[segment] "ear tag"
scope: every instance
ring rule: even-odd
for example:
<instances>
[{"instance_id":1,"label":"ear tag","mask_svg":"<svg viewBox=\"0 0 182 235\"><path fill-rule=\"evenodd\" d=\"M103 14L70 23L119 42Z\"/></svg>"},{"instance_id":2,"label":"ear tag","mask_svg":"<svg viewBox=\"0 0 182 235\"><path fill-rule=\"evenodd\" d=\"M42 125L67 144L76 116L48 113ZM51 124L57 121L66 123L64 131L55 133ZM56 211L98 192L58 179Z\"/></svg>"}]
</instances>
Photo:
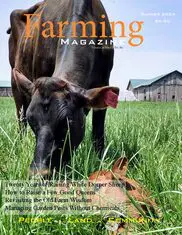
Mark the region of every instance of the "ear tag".
<instances>
[{"instance_id":1,"label":"ear tag","mask_svg":"<svg viewBox=\"0 0 182 235\"><path fill-rule=\"evenodd\" d=\"M109 90L105 93L104 97L104 101L107 106L111 106L112 108L116 108L118 103L118 95L113 92L110 90Z\"/></svg>"}]
</instances>

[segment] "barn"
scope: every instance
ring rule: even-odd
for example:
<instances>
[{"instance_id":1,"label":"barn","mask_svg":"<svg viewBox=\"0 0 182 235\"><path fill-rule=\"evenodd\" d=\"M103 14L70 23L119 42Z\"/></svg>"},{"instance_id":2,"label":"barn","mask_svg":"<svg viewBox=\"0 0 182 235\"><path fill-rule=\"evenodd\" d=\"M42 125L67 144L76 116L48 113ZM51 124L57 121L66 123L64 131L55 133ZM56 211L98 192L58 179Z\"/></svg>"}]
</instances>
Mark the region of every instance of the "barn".
<instances>
[{"instance_id":1,"label":"barn","mask_svg":"<svg viewBox=\"0 0 182 235\"><path fill-rule=\"evenodd\" d=\"M156 77L152 79L131 79L128 84L127 89L128 90L133 92L137 100L142 101L182 101L182 73L176 70L175 71Z\"/></svg>"},{"instance_id":2,"label":"barn","mask_svg":"<svg viewBox=\"0 0 182 235\"><path fill-rule=\"evenodd\" d=\"M12 96L11 82L9 81L1 81L0 79L0 97L7 97Z\"/></svg>"}]
</instances>

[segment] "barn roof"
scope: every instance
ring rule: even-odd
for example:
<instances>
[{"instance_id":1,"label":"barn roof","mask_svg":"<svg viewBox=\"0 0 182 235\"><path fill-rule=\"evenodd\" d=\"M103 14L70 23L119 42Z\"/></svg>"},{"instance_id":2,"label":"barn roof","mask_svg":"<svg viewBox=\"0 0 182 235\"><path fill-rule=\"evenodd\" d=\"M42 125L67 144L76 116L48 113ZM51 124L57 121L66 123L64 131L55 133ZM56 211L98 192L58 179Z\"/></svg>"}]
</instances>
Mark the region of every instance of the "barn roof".
<instances>
[{"instance_id":1,"label":"barn roof","mask_svg":"<svg viewBox=\"0 0 182 235\"><path fill-rule=\"evenodd\" d=\"M147 82L147 80L145 79L131 79L130 82L133 88L134 88L142 84L143 83Z\"/></svg>"},{"instance_id":2,"label":"barn roof","mask_svg":"<svg viewBox=\"0 0 182 235\"><path fill-rule=\"evenodd\" d=\"M130 80L128 85L127 88L128 89L130 84L131 84L133 89L143 86L147 86L152 84L153 83L166 76L172 73L177 72L181 74L179 71L175 70L175 71L165 74L161 75L151 79L132 79Z\"/></svg>"},{"instance_id":3,"label":"barn roof","mask_svg":"<svg viewBox=\"0 0 182 235\"><path fill-rule=\"evenodd\" d=\"M137 86L133 87L136 88L140 86L145 86L150 85L154 82L157 81L163 77L167 75L168 74L163 74L165 75L161 75L151 79L145 80L143 81L145 82L140 82Z\"/></svg>"},{"instance_id":4,"label":"barn roof","mask_svg":"<svg viewBox=\"0 0 182 235\"><path fill-rule=\"evenodd\" d=\"M0 88L10 88L11 86L11 81L7 80L9 81L1 81L0 79Z\"/></svg>"}]
</instances>

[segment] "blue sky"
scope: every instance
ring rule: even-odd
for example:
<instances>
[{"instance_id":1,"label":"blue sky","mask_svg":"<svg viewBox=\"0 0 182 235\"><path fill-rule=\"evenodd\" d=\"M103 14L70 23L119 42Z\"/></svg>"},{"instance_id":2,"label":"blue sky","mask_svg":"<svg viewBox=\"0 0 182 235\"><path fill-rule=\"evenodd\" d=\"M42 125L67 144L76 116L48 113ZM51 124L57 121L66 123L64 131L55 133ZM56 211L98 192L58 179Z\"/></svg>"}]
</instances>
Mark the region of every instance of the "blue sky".
<instances>
[{"instance_id":1,"label":"blue sky","mask_svg":"<svg viewBox=\"0 0 182 235\"><path fill-rule=\"evenodd\" d=\"M120 20L126 22L126 30L128 30L128 24L135 20L144 21L144 25L141 33L144 37L144 41L141 46L134 48L128 46L127 41L123 49L115 49L115 62L111 77L111 84L119 86L123 91L126 87L129 79L133 78L144 79L151 78L171 71L177 69L182 72L182 13L181 15L182 4L182 0L102 0L111 21ZM0 80L10 80L10 68L8 60L8 35L6 35L6 31L9 26L9 16L12 10L17 9L24 9L38 2L35 0L1 0L0 5L1 11L0 30L1 28L0 39L0 59L1 63L0 76ZM156 16L153 14L159 14Z\"/></svg>"}]
</instances>

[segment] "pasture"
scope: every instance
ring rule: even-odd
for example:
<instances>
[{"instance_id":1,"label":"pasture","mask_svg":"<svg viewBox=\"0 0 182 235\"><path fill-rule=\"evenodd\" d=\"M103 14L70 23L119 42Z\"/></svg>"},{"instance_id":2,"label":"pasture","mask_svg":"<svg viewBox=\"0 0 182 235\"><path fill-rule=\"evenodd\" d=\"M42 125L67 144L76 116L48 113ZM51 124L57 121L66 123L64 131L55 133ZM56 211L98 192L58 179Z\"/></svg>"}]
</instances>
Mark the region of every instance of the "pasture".
<instances>
[{"instance_id":1,"label":"pasture","mask_svg":"<svg viewBox=\"0 0 182 235\"><path fill-rule=\"evenodd\" d=\"M135 179L143 184L151 192L157 203L161 211L162 215L159 222L152 224L148 223L144 224L134 224L134 231L132 234L146 234L150 233L157 234L182 234L182 186L180 190L182 183L182 104L174 103L120 102L119 106L116 110L108 109L106 124L106 146L103 159L99 160L93 150L91 139L91 114L87 119L87 126L85 139L74 154L71 161L66 168L62 172L62 176L72 179L87 179L91 172L101 169L110 169L114 160L118 158L121 154L125 154L130 160L129 165L128 176ZM28 179L28 173L29 165L33 156L34 138L30 127L22 140L20 137L16 120L15 109L13 99L9 98L0 98L0 180ZM93 223L84 223L74 222L70 223L68 219L61 215L55 216L53 223L19 223L19 216L6 216L0 208L0 234L5 235L14 235L35 234L39 235L76 234L84 235L95 234L108 234L102 226L98 227Z\"/></svg>"}]
</instances>

